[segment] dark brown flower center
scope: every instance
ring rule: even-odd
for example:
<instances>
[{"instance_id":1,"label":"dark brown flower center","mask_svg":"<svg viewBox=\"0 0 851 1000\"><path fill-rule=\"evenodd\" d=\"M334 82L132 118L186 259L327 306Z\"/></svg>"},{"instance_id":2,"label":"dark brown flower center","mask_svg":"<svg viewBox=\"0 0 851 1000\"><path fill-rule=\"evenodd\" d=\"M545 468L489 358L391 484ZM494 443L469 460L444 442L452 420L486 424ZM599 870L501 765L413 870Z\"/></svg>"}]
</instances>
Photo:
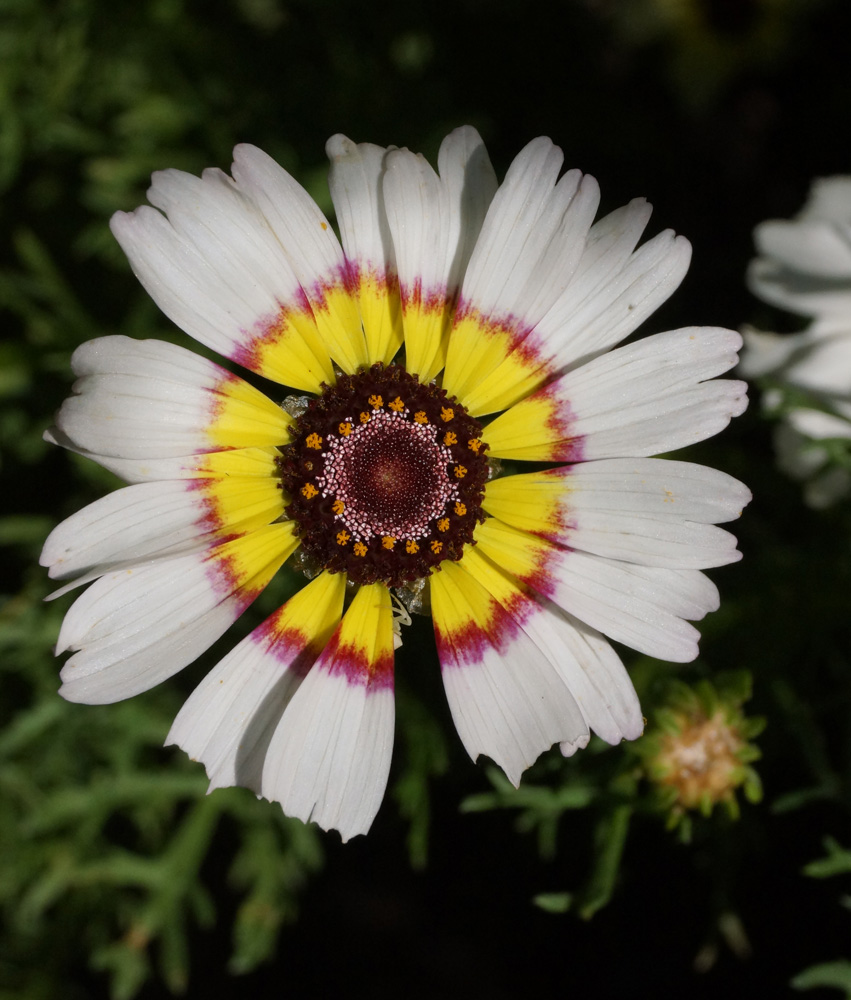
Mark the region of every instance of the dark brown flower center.
<instances>
[{"instance_id":1,"label":"dark brown flower center","mask_svg":"<svg viewBox=\"0 0 851 1000\"><path fill-rule=\"evenodd\" d=\"M399 366L378 365L352 376L342 375L335 386L327 386L296 421L280 461L282 486L288 498L287 515L297 522L303 548L319 565L364 584L379 581L396 588L426 576L445 559L457 560L472 539L474 528L485 517L480 507L488 471L480 425L456 401L435 385L424 385Z\"/></svg>"}]
</instances>

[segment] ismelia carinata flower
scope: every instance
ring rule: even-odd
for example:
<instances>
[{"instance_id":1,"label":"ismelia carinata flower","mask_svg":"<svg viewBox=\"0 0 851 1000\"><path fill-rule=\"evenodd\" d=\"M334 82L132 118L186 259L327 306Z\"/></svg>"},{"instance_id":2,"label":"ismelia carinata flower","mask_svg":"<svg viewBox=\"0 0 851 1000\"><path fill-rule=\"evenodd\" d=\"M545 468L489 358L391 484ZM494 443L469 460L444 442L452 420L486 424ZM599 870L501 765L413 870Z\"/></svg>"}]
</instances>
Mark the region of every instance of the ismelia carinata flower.
<instances>
[{"instance_id":1,"label":"ismelia carinata flower","mask_svg":"<svg viewBox=\"0 0 851 1000\"><path fill-rule=\"evenodd\" d=\"M805 498L812 507L826 507L851 492L851 279L851 175L817 179L801 212L792 220L770 220L757 225L754 236L759 255L750 265L747 277L750 290L763 301L811 320L807 328L795 334L779 334L747 329L740 371L745 377L758 378L766 389L763 399L766 410L782 419L775 436L779 463L788 474L806 481Z\"/></svg>"},{"instance_id":2,"label":"ismelia carinata flower","mask_svg":"<svg viewBox=\"0 0 851 1000\"><path fill-rule=\"evenodd\" d=\"M528 144L499 186L480 138L473 128L460 128L442 142L437 174L421 156L335 137L329 141L330 184L341 240L308 194L262 151L237 146L231 177L214 169L197 178L175 170L154 174L148 206L114 216L112 227L140 280L166 314L187 333L244 368L292 389L267 396L230 371L172 344L110 336L82 345L74 355L75 393L61 408L51 439L96 460L131 484L70 517L48 538L42 558L54 577L94 583L68 610L57 651L75 650L62 669L64 697L92 704L127 698L160 683L196 658L247 608L291 555L310 582L221 661L186 702L167 737L205 765L213 787L241 784L282 805L286 813L351 836L368 830L385 792L394 733L393 669L400 619L420 609L432 614L447 698L461 739L472 757L488 754L516 785L524 769L556 742L567 755L588 744L590 729L610 743L639 736L644 724L630 678L603 634L652 656L687 662L698 653L694 621L718 606L717 588L698 570L738 560L734 537L714 525L737 517L750 493L729 476L694 464L649 458L713 435L746 407L744 383L713 378L734 366L741 338L729 330L687 327L613 349L668 297L686 273L691 247L668 230L635 249L651 210L639 199L592 224L600 198L596 181L573 169L560 177L563 153L544 137Z\"/></svg>"}]
</instances>

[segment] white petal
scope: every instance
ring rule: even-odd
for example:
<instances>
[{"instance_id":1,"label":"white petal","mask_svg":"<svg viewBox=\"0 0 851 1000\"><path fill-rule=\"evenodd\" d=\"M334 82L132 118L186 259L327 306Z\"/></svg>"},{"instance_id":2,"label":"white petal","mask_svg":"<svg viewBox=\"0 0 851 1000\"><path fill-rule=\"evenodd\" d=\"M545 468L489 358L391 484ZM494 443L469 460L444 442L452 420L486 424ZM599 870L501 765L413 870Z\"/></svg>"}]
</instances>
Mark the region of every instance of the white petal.
<instances>
[{"instance_id":1,"label":"white petal","mask_svg":"<svg viewBox=\"0 0 851 1000\"><path fill-rule=\"evenodd\" d=\"M575 284L584 288L588 294L600 289L606 282L609 275L620 272L630 259L651 217L653 207L643 198L636 198L626 205L615 210L594 223L587 236L582 256L573 278Z\"/></svg>"},{"instance_id":2,"label":"white petal","mask_svg":"<svg viewBox=\"0 0 851 1000\"><path fill-rule=\"evenodd\" d=\"M800 214L800 219L819 219L834 224L851 225L851 176L839 175L831 177L819 178L813 181L806 203Z\"/></svg>"},{"instance_id":3,"label":"white petal","mask_svg":"<svg viewBox=\"0 0 851 1000\"><path fill-rule=\"evenodd\" d=\"M65 617L57 644L57 654L69 649L79 650L63 665L61 676L63 683L60 693L69 701L98 705L125 699L153 687L182 669L216 641L246 608L245 594L220 593L210 580L207 566L195 553L103 576L78 598Z\"/></svg>"},{"instance_id":4,"label":"white petal","mask_svg":"<svg viewBox=\"0 0 851 1000\"><path fill-rule=\"evenodd\" d=\"M159 340L138 340L119 335L95 338L83 344L74 351L71 360L72 369L77 376L104 375L131 375L213 390L233 376L220 366L187 349Z\"/></svg>"},{"instance_id":5,"label":"white petal","mask_svg":"<svg viewBox=\"0 0 851 1000\"><path fill-rule=\"evenodd\" d=\"M805 274L835 279L851 279L851 242L839 230L826 222L817 220L782 221L772 220L759 224L754 231L754 238L758 252L763 256L772 258L786 268Z\"/></svg>"},{"instance_id":6,"label":"white petal","mask_svg":"<svg viewBox=\"0 0 851 1000\"><path fill-rule=\"evenodd\" d=\"M636 251L634 247L649 218L650 206L641 198L607 216L588 230L599 195L593 178L585 177L563 217L561 229L543 249L541 260L535 260L530 246L540 249L540 238L549 231L539 222L536 228L536 241L523 248L523 258L508 269L512 274L500 274L504 296L511 290L516 299L511 312L501 319L502 326L517 328L514 348L534 357L542 370L554 371L576 366L621 342L677 288L689 265L691 250L687 241L666 230ZM447 368L464 364L450 352ZM514 242L525 240L524 228L520 224ZM573 176L565 174L555 192ZM465 282L465 305L469 286Z\"/></svg>"},{"instance_id":7,"label":"white petal","mask_svg":"<svg viewBox=\"0 0 851 1000\"><path fill-rule=\"evenodd\" d=\"M406 149L388 151L382 189L389 227L393 238L395 258L404 300L410 297L418 287L428 292L437 291L446 294L449 260L448 235L448 220L443 202L440 178L422 154L415 154Z\"/></svg>"},{"instance_id":8,"label":"white petal","mask_svg":"<svg viewBox=\"0 0 851 1000\"><path fill-rule=\"evenodd\" d=\"M79 377L73 387L75 395L65 400L59 411L53 437L63 444L67 441L80 453L126 460L175 458L222 447L213 436L213 427L224 403L229 403L236 389L248 400L248 410L242 409L251 433L258 431L273 441L281 439L286 417L260 392L217 365L179 347L160 341L137 341L117 335L86 342L73 353L71 366Z\"/></svg>"},{"instance_id":9,"label":"white petal","mask_svg":"<svg viewBox=\"0 0 851 1000\"><path fill-rule=\"evenodd\" d=\"M729 380L708 381L735 365L742 338L735 332L711 328L689 328L648 337L603 355L562 377L544 391L558 398L571 415L570 436L583 436L582 455L586 459L626 456L647 456L675 450L716 434L747 407L746 383Z\"/></svg>"},{"instance_id":10,"label":"white petal","mask_svg":"<svg viewBox=\"0 0 851 1000\"><path fill-rule=\"evenodd\" d=\"M319 341L307 301L320 280L337 280L343 254L327 224L321 241L331 246L329 267L317 272L310 268L323 262L304 263L313 233L299 211L308 195L293 181L284 193L288 200L275 211L251 183L237 184L219 170L207 170L200 179L177 170L155 173L149 195L150 201L168 214L145 205L130 213L115 213L110 224L136 275L166 315L201 343L253 370L276 377L281 373L257 352L257 345L278 337L286 326L289 347L300 366L289 383L312 390L333 373L325 350ZM281 208L297 221L292 228L301 236L304 253L295 261L288 253L277 225ZM236 147L234 169L248 161L269 159L251 147ZM300 318L299 333L291 328L292 316Z\"/></svg>"},{"instance_id":11,"label":"white petal","mask_svg":"<svg viewBox=\"0 0 851 1000\"><path fill-rule=\"evenodd\" d=\"M780 369L790 361L798 351L806 349L812 341L811 335L806 332L795 334L780 334L760 331L750 327L745 327L742 332L744 341L744 347L737 373L746 378L757 378Z\"/></svg>"},{"instance_id":12,"label":"white petal","mask_svg":"<svg viewBox=\"0 0 851 1000\"><path fill-rule=\"evenodd\" d=\"M385 208L392 237L401 298L407 368L423 381L430 381L443 368L457 286L466 267L495 186L495 179L482 141L473 128L462 128L450 134L442 143L438 159L441 172L440 177L422 156L403 149L390 150L386 156L382 187Z\"/></svg>"},{"instance_id":13,"label":"white petal","mask_svg":"<svg viewBox=\"0 0 851 1000\"><path fill-rule=\"evenodd\" d=\"M75 384L75 394L64 402L57 416L57 428L85 451L131 458L183 456L193 451L210 450L210 442L205 430L211 422L214 402L212 394L207 390L141 376L125 375L104 375L81 378Z\"/></svg>"},{"instance_id":14,"label":"white petal","mask_svg":"<svg viewBox=\"0 0 851 1000\"><path fill-rule=\"evenodd\" d=\"M605 512L598 515L591 509L577 515L578 524L572 535L575 548L596 555L648 566L660 566L676 568L708 568L726 565L739 560L742 554L736 550L736 539L732 534L712 525L689 523L642 516L638 514L627 516Z\"/></svg>"},{"instance_id":15,"label":"white petal","mask_svg":"<svg viewBox=\"0 0 851 1000\"><path fill-rule=\"evenodd\" d=\"M709 381L735 364L741 339L736 332L709 328L689 328L645 338L607 353L552 381L496 418L485 430L485 435L496 456L569 461L628 456L648 456L684 447L718 432L747 407L746 383L726 380Z\"/></svg>"},{"instance_id":16,"label":"white petal","mask_svg":"<svg viewBox=\"0 0 851 1000\"><path fill-rule=\"evenodd\" d=\"M641 564L679 568L707 568L739 560L735 538L713 524L737 518L751 498L750 490L730 476L699 465L658 459L640 458L590 461L531 474L504 477L488 484L483 508L501 522L567 549L578 549L607 557Z\"/></svg>"},{"instance_id":17,"label":"white petal","mask_svg":"<svg viewBox=\"0 0 851 1000\"><path fill-rule=\"evenodd\" d=\"M518 589L515 597L522 603L516 617L488 594L483 585L459 564L444 564L442 572L431 579L432 606L443 679L449 705L461 740L473 760L484 753L502 767L510 781L517 786L523 771L555 743L581 741L587 737L587 723L552 659L554 655L526 625L530 615L541 610ZM488 607L488 621L478 621L474 608ZM458 628L458 615L466 624Z\"/></svg>"},{"instance_id":18,"label":"white petal","mask_svg":"<svg viewBox=\"0 0 851 1000\"><path fill-rule=\"evenodd\" d=\"M188 554L162 557L148 563L114 572L101 577L78 598L64 617L55 652L77 651L63 666L61 695L72 701L103 703L119 700L144 691L181 669L208 648L261 592L272 576L298 545L291 523L268 526Z\"/></svg>"},{"instance_id":19,"label":"white petal","mask_svg":"<svg viewBox=\"0 0 851 1000\"><path fill-rule=\"evenodd\" d=\"M555 540L564 545L614 559L670 568L705 568L724 565L742 558L733 535L714 526L716 522L735 519L752 497L749 490L738 481L721 472L696 464L653 459L613 459L582 463L553 473L564 476L563 531Z\"/></svg>"},{"instance_id":20,"label":"white petal","mask_svg":"<svg viewBox=\"0 0 851 1000\"><path fill-rule=\"evenodd\" d=\"M563 552L555 556L548 568L547 595L567 612L615 640L649 655L674 662L689 662L697 656L699 633L685 619L698 620L719 606L718 588L705 576L696 570L676 570L617 562L578 552Z\"/></svg>"},{"instance_id":21,"label":"white petal","mask_svg":"<svg viewBox=\"0 0 851 1000\"><path fill-rule=\"evenodd\" d=\"M668 517L690 522L721 523L737 519L751 498L751 493L742 483L723 472L693 463L663 459L644 458L640 459L614 459L580 464L571 468L567 485L571 491L577 491L567 498L568 507L578 499L584 507L621 512L638 511L648 516ZM596 494L592 497L582 495L584 491Z\"/></svg>"},{"instance_id":22,"label":"white petal","mask_svg":"<svg viewBox=\"0 0 851 1000\"><path fill-rule=\"evenodd\" d=\"M816 277L787 269L768 259L760 258L751 262L746 275L748 286L754 295L766 302L799 315L819 317L823 316L842 317L851 314L851 290L847 282L838 283L828 278Z\"/></svg>"},{"instance_id":23,"label":"white petal","mask_svg":"<svg viewBox=\"0 0 851 1000\"><path fill-rule=\"evenodd\" d=\"M403 299L421 287L424 296L436 293L451 296L457 288L479 234L487 208L496 189L496 180L481 138L473 128L466 127L453 131L442 143L438 158L439 176L422 156L406 150L390 150L386 156L383 183L383 197L393 239Z\"/></svg>"},{"instance_id":24,"label":"white petal","mask_svg":"<svg viewBox=\"0 0 851 1000\"><path fill-rule=\"evenodd\" d=\"M497 180L482 139L473 127L464 126L454 130L442 141L438 155L438 171L444 191L448 227L447 244L449 251L447 286L453 292L459 287L479 238L483 223L497 188Z\"/></svg>"},{"instance_id":25,"label":"white petal","mask_svg":"<svg viewBox=\"0 0 851 1000\"><path fill-rule=\"evenodd\" d=\"M156 553L161 553L191 542L199 541L211 528L202 524L206 509L199 494L188 490L186 484L179 482L143 483L116 491L82 509L57 526L47 538L41 556L41 565L50 567L49 574L53 579L84 573L97 565L135 559L139 561Z\"/></svg>"},{"instance_id":26,"label":"white petal","mask_svg":"<svg viewBox=\"0 0 851 1000\"><path fill-rule=\"evenodd\" d=\"M834 438L845 439L851 439L851 422L840 417L817 410L800 407L792 410L787 415L790 425L798 432L810 438L818 440Z\"/></svg>"},{"instance_id":27,"label":"white petal","mask_svg":"<svg viewBox=\"0 0 851 1000\"><path fill-rule=\"evenodd\" d=\"M326 152L331 162L329 185L346 257L361 267L381 272L394 268L394 251L381 193L381 180L386 149L369 143L356 144L343 135L334 135L326 145Z\"/></svg>"},{"instance_id":28,"label":"white petal","mask_svg":"<svg viewBox=\"0 0 851 1000\"><path fill-rule=\"evenodd\" d=\"M453 720L463 745L474 762L482 753L495 761L514 785L518 786L523 772L534 763L540 754L565 738L565 731L572 733L571 739L584 738L586 728L578 708L554 667L525 632L519 632L500 649L484 647L477 662L454 662L449 647L442 647L441 658L443 682Z\"/></svg>"},{"instance_id":29,"label":"white petal","mask_svg":"<svg viewBox=\"0 0 851 1000\"><path fill-rule=\"evenodd\" d=\"M394 702L392 686L352 683L345 673L333 672L333 660L324 654L311 670L288 705L269 745L262 777L262 794L268 799L280 802L285 813L307 822L314 821L324 829L338 829L344 841L368 831L381 803L389 774L394 732Z\"/></svg>"},{"instance_id":30,"label":"white petal","mask_svg":"<svg viewBox=\"0 0 851 1000\"><path fill-rule=\"evenodd\" d=\"M208 478L216 474L210 470L210 453L200 453L163 458L126 459L92 452L77 446L55 426L44 432L43 436L45 440L96 462L130 484L158 482L166 480L180 480ZM269 465L270 455L268 449L256 448L228 449L229 457L240 460L246 474L265 478L269 477Z\"/></svg>"},{"instance_id":31,"label":"white petal","mask_svg":"<svg viewBox=\"0 0 851 1000\"><path fill-rule=\"evenodd\" d=\"M691 247L687 240L667 230L645 243L620 267L615 254L597 257L593 265L580 269L566 292L542 320L535 333L541 352L552 358L552 365L557 368L572 366L609 349L623 340L668 299L680 284L688 269L691 257ZM626 223L631 235L633 222L630 218Z\"/></svg>"},{"instance_id":32,"label":"white petal","mask_svg":"<svg viewBox=\"0 0 851 1000\"><path fill-rule=\"evenodd\" d=\"M342 612L346 581L344 575L323 573L308 584L242 641L202 682L182 708L166 741L178 743L190 756L203 762L211 781L211 788L241 784L261 794L263 769L271 740L286 708L307 673L339 623Z\"/></svg>"},{"instance_id":33,"label":"white petal","mask_svg":"<svg viewBox=\"0 0 851 1000\"><path fill-rule=\"evenodd\" d=\"M143 483L115 491L79 511L56 527L46 541L41 557L41 564L50 567L49 576L57 578L89 573L97 568L95 575L118 568L117 564L132 565L156 555L172 554L209 544L209 536L241 533L270 523L281 515L283 508L280 492L271 478L233 476L214 483L205 482L199 490L197 481L174 481ZM228 506L218 506L221 500Z\"/></svg>"},{"instance_id":34,"label":"white petal","mask_svg":"<svg viewBox=\"0 0 851 1000\"><path fill-rule=\"evenodd\" d=\"M261 627L236 646L202 681L185 703L175 720L165 742L178 745L193 759L204 763L211 783L210 788L237 786L246 787L260 794L262 772L271 739L285 709L314 659L303 643L269 642Z\"/></svg>"},{"instance_id":35,"label":"white petal","mask_svg":"<svg viewBox=\"0 0 851 1000\"><path fill-rule=\"evenodd\" d=\"M803 334L798 345L798 351L791 357L782 377L791 384L820 393L851 398L851 312L848 321L849 333L834 335L819 334L813 335Z\"/></svg>"},{"instance_id":36,"label":"white petal","mask_svg":"<svg viewBox=\"0 0 851 1000\"><path fill-rule=\"evenodd\" d=\"M206 232L199 211L212 211L207 199L188 202L185 212L171 211L180 228L155 209L144 205L130 213L118 212L111 219L112 231L128 258L136 276L163 312L190 336L224 356L244 364L250 356L256 335L275 322L283 304L298 304L300 288L288 262L265 224L248 204L233 192L231 197L219 197L220 213L213 216L233 237L232 248L222 233ZM260 263L265 258L278 263L274 284L262 282L265 266L254 275L251 265ZM169 171L155 176L159 189L175 190L178 171ZM225 185L216 185L216 193L221 195Z\"/></svg>"},{"instance_id":37,"label":"white petal","mask_svg":"<svg viewBox=\"0 0 851 1000\"><path fill-rule=\"evenodd\" d=\"M516 316L527 329L532 327L551 306L568 283L579 261L599 200L599 190L595 180L574 169L558 179L564 155L548 139L540 138L529 144L510 166L504 182L494 198L464 279L463 303L488 316Z\"/></svg>"},{"instance_id":38,"label":"white petal","mask_svg":"<svg viewBox=\"0 0 851 1000\"><path fill-rule=\"evenodd\" d=\"M313 302L318 300L314 286L318 281L340 273L344 266L342 249L326 218L304 188L270 157L260 149L247 144L241 144L234 149L233 176L238 185L258 208L272 229L308 299Z\"/></svg>"},{"instance_id":39,"label":"white petal","mask_svg":"<svg viewBox=\"0 0 851 1000\"><path fill-rule=\"evenodd\" d=\"M528 617L523 626L549 654L551 662L557 667L589 728L607 742L614 745L625 739L636 739L643 732L644 722L639 702L631 680L620 659L606 640L596 631L542 598L541 614ZM563 741L562 752L568 755L580 747L573 741Z\"/></svg>"}]
</instances>

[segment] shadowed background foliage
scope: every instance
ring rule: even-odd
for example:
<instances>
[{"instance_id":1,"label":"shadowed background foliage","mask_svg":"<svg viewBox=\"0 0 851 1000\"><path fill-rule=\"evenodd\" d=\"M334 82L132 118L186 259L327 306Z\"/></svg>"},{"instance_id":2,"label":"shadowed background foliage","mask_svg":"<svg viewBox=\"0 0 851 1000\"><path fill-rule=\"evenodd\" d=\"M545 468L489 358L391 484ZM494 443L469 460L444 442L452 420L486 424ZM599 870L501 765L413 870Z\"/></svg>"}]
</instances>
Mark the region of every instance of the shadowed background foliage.
<instances>
[{"instance_id":1,"label":"shadowed background foliage","mask_svg":"<svg viewBox=\"0 0 851 1000\"><path fill-rule=\"evenodd\" d=\"M443 135L464 122L481 130L499 175L529 138L546 133L601 184L605 211L643 194L656 206L650 232L672 226L695 244L693 267L679 292L645 327L649 332L695 324L791 329L792 322L752 300L742 282L756 222L797 212L812 177L851 171L851 6L844 0L568 0L555 3L477 0L354 3L350 0L146 0L132 5L95 0L0 0L0 309L3 595L0 607L0 904L3 914L0 997L167 997L171 992L309 996L363 990L374 996L563 994L590 989L598 995L781 996L798 986L832 983L851 997L847 915L839 904L848 878L849 744L849 510L811 511L774 466L769 433L756 404L727 434L688 455L744 479L756 496L739 526L744 563L713 574L722 590L722 609L704 624L701 659L676 669L625 653L650 720L674 676L690 685L725 671L746 671L754 684L744 712L768 721L759 743L763 800L742 803L738 821L722 809L671 830L631 750L595 746L568 763L546 754L515 794L485 764L471 765L456 739L442 695L429 623L415 620L399 656L397 749L387 799L371 834L345 846L237 789L206 798L202 770L161 745L176 710L207 667L293 588L286 572L237 630L174 681L127 704L94 708L61 702L51 647L69 598L43 605L49 587L35 562L50 526L115 485L109 474L44 444L40 436L70 386L69 354L83 340L110 333L183 340L141 291L106 227L111 212L140 204L152 169L228 167L233 144L249 140L273 154L330 211L323 146L332 133L435 153Z\"/></svg>"}]
</instances>

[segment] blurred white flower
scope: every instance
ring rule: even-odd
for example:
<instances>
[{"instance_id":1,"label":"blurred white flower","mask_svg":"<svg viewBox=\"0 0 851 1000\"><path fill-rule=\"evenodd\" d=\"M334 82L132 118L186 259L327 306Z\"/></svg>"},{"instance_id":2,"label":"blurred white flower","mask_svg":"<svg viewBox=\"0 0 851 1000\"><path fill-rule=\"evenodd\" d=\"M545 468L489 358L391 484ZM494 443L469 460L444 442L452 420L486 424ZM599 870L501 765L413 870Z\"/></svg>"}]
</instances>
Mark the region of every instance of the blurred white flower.
<instances>
[{"instance_id":1,"label":"blurred white flower","mask_svg":"<svg viewBox=\"0 0 851 1000\"><path fill-rule=\"evenodd\" d=\"M803 331L789 335L745 329L745 348L739 370L745 377L765 380L764 408L782 419L775 440L780 466L790 475L808 482L804 497L812 507L825 507L851 493L851 469L846 465L851 439L851 175L815 180L803 210L793 220L769 220L755 227L754 239L759 255L749 266L747 280L750 290L763 301L812 320Z\"/></svg>"}]
</instances>

